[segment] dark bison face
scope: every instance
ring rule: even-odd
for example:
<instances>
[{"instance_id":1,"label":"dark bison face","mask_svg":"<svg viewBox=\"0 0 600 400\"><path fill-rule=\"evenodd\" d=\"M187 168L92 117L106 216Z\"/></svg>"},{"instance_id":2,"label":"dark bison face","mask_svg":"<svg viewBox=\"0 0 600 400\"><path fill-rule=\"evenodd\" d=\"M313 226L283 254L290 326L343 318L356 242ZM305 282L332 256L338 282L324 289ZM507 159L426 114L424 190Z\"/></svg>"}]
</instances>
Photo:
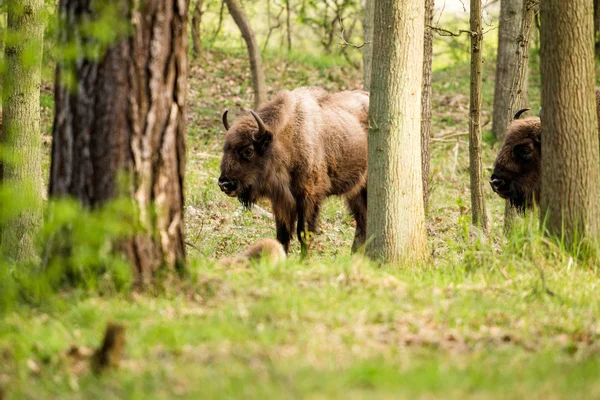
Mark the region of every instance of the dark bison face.
<instances>
[{"instance_id":1,"label":"dark bison face","mask_svg":"<svg viewBox=\"0 0 600 400\"><path fill-rule=\"evenodd\" d=\"M511 204L521 210L531 206L539 200L539 194L541 174L541 125L539 117L520 120L516 120L511 123L507 130L504 144L495 161L493 173L490 180L490 184L494 192L504 199L510 200Z\"/></svg>"},{"instance_id":2,"label":"dark bison face","mask_svg":"<svg viewBox=\"0 0 600 400\"><path fill-rule=\"evenodd\" d=\"M265 126L263 122L257 114L251 111L253 118L242 119L230 128L227 118L227 110L222 116L224 125L227 130L220 169L221 174L218 180L218 184L221 190L230 197L236 197L247 207L254 203L257 197L258 191L266 176L267 169L270 163L272 135Z\"/></svg>"}]
</instances>

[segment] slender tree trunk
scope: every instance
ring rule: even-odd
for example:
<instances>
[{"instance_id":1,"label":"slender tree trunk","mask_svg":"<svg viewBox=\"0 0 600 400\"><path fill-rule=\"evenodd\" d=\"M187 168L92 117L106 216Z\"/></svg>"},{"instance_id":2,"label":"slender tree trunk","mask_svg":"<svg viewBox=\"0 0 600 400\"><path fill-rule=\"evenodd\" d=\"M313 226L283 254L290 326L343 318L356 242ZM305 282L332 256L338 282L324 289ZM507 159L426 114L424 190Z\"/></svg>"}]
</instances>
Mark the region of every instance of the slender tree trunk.
<instances>
[{"instance_id":1,"label":"slender tree trunk","mask_svg":"<svg viewBox=\"0 0 600 400\"><path fill-rule=\"evenodd\" d=\"M488 223L485 205L483 186L482 143L482 134L480 121L482 105L482 49L483 39L481 13L481 0L471 0L470 13L471 45L471 77L470 100L470 126L469 132L470 142L469 146L472 217L473 224L487 231L488 227Z\"/></svg>"},{"instance_id":2,"label":"slender tree trunk","mask_svg":"<svg viewBox=\"0 0 600 400\"><path fill-rule=\"evenodd\" d=\"M424 41L424 4L422 0L375 0L374 11L373 59L378 60L373 65L369 115L368 200L367 234L368 240L367 253L370 257L387 262L411 262L427 258L427 244L424 215L421 163L421 135L420 130L422 77Z\"/></svg>"},{"instance_id":3,"label":"slender tree trunk","mask_svg":"<svg viewBox=\"0 0 600 400\"><path fill-rule=\"evenodd\" d=\"M130 38L123 35L98 58L90 59L64 60L57 65L55 92L55 111L49 193L53 197L71 196L90 207L97 207L124 192L132 197L143 232L126 242L126 252L139 279L146 281L160 267L175 268L184 261L183 222L183 179L184 175L187 55L187 2L171 0L146 0L143 7L133 7L128 0L119 0L120 14L131 21ZM94 43L80 23L97 18L87 0L62 0L59 5L60 41L83 47ZM76 91L66 87L69 75L75 77ZM117 178L124 173L128 186L123 188Z\"/></svg>"},{"instance_id":4,"label":"slender tree trunk","mask_svg":"<svg viewBox=\"0 0 600 400\"><path fill-rule=\"evenodd\" d=\"M365 15L363 23L365 45L363 47L363 82L364 90L368 91L370 90L371 74L371 67L373 48L373 16L375 0L365 0L364 10L365 8Z\"/></svg>"},{"instance_id":5,"label":"slender tree trunk","mask_svg":"<svg viewBox=\"0 0 600 400\"><path fill-rule=\"evenodd\" d=\"M34 240L43 220L41 190L42 186L41 163L40 102L41 69L44 25L42 16L43 0L8 0L7 5L7 30L10 35L5 48L6 73L4 77L2 94L3 110L2 134L0 140L6 157L1 174L4 183L10 187L20 196L23 208L15 218L5 223L0 234L0 243L4 251L15 261L35 261L37 257Z\"/></svg>"},{"instance_id":6,"label":"slender tree trunk","mask_svg":"<svg viewBox=\"0 0 600 400\"><path fill-rule=\"evenodd\" d=\"M201 22L203 14L202 8L203 6L204 0L197 0L194 9L192 19L192 30L193 50L195 58L201 58L203 49L202 47L201 28Z\"/></svg>"},{"instance_id":7,"label":"slender tree trunk","mask_svg":"<svg viewBox=\"0 0 600 400\"><path fill-rule=\"evenodd\" d=\"M595 94L595 78L593 24L593 0L570 1L558 0L543 0L541 4L541 59L543 120L541 202L542 218L549 233L562 236L567 243L573 243L577 238L588 237L597 240L600 226L600 159Z\"/></svg>"},{"instance_id":8,"label":"slender tree trunk","mask_svg":"<svg viewBox=\"0 0 600 400\"><path fill-rule=\"evenodd\" d=\"M523 0L501 0L501 7L498 34L498 51L496 63L496 72L492 129L495 136L498 141L502 142L507 128L512 118L510 105L513 94L511 90L516 77L519 60L522 60L519 39L521 31ZM521 90L517 98L521 101L525 92ZM519 109L523 105L522 102L518 102Z\"/></svg>"},{"instance_id":9,"label":"slender tree trunk","mask_svg":"<svg viewBox=\"0 0 600 400\"><path fill-rule=\"evenodd\" d=\"M425 25L424 48L422 93L421 116L421 145L422 163L423 193L424 207L427 212L430 192L430 148L432 124L432 68L433 46L433 31L427 27L432 25L433 21L435 0L425 0Z\"/></svg>"},{"instance_id":10,"label":"slender tree trunk","mask_svg":"<svg viewBox=\"0 0 600 400\"><path fill-rule=\"evenodd\" d=\"M248 50L251 71L252 73L252 82L255 92L254 107L257 108L266 101L267 94L264 71L261 58L260 51L257 44L254 33L243 10L237 0L224 0L227 6L230 14L239 28Z\"/></svg>"},{"instance_id":11,"label":"slender tree trunk","mask_svg":"<svg viewBox=\"0 0 600 400\"><path fill-rule=\"evenodd\" d=\"M291 6L290 4L291 0L287 0L285 1L286 5L286 22L287 38L287 42L288 52L291 52L292 48L292 41L291 20Z\"/></svg>"},{"instance_id":12,"label":"slender tree trunk","mask_svg":"<svg viewBox=\"0 0 600 400\"><path fill-rule=\"evenodd\" d=\"M514 69L509 71L509 75L513 75L507 81L508 85L509 99L508 107L505 111L504 119L510 123L516 110L527 107L527 94L529 54L530 44L535 15L539 10L539 0L524 0L522 6L521 15L520 30L517 36L517 49L515 54L516 60ZM516 209L506 199L505 204L505 209L504 232L507 233L511 230L515 219L518 213ZM503 133L502 140L505 137Z\"/></svg>"}]
</instances>

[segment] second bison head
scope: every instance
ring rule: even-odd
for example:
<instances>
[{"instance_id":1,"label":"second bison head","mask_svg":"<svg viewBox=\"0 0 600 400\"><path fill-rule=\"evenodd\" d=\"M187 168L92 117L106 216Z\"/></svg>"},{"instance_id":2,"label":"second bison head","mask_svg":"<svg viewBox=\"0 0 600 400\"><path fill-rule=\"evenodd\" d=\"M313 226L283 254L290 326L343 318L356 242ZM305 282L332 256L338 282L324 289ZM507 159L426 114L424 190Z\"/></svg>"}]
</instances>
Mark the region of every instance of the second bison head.
<instances>
[{"instance_id":1,"label":"second bison head","mask_svg":"<svg viewBox=\"0 0 600 400\"><path fill-rule=\"evenodd\" d=\"M513 206L523 210L527 207L539 202L539 198L541 174L541 123L539 118L515 119L509 126L507 130L504 143L495 161L493 173L490 180L491 188L501 197L509 200Z\"/></svg>"}]
</instances>

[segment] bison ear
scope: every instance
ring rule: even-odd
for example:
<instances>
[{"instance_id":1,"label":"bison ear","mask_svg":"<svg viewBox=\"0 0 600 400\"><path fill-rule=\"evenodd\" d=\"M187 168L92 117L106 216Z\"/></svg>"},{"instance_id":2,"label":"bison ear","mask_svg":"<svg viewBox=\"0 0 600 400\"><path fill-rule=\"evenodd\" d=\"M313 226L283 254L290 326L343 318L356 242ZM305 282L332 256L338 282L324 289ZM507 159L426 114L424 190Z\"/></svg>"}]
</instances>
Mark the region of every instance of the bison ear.
<instances>
[{"instance_id":1,"label":"bison ear","mask_svg":"<svg viewBox=\"0 0 600 400\"><path fill-rule=\"evenodd\" d=\"M272 141L272 135L269 131L265 131L262 135L259 136L254 138L255 143L255 147L259 152L260 154L264 154L270 145Z\"/></svg>"}]
</instances>

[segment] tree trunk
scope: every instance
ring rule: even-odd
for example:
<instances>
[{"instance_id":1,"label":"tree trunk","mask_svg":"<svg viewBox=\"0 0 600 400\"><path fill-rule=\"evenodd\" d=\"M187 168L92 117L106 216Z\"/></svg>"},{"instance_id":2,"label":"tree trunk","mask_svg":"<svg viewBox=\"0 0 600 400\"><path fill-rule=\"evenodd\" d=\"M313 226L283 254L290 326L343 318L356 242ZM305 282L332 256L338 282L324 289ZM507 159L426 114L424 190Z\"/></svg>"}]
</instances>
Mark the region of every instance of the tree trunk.
<instances>
[{"instance_id":1,"label":"tree trunk","mask_svg":"<svg viewBox=\"0 0 600 400\"><path fill-rule=\"evenodd\" d=\"M527 94L529 54L531 36L534 22L534 18L539 9L539 0L524 0L522 6L521 15L520 30L517 36L517 47L515 55L516 60L514 69L509 72L510 77L507 81L506 87L509 94L509 100L508 107L505 111L504 119L510 123L513 117L515 111L527 106ZM505 209L504 232L507 233L511 231L515 219L518 214L517 210L511 205L510 201L505 200ZM496 89L498 89L498 82L496 82ZM504 134L502 134L502 141L504 138ZM508 125L504 127L505 131Z\"/></svg>"},{"instance_id":2,"label":"tree trunk","mask_svg":"<svg viewBox=\"0 0 600 400\"><path fill-rule=\"evenodd\" d=\"M101 57L90 59L64 60L57 65L55 92L55 111L49 193L53 197L73 196L89 207L96 207L125 192L132 197L143 232L126 242L126 252L139 279L146 281L161 266L173 269L184 261L183 222L183 178L184 174L187 55L187 2L171 0L146 0L142 7L133 7L128 0L119 0L120 14L130 18L129 38L124 35L104 51ZM86 35L81 23L98 17L89 5L89 0L62 0L59 5L60 31L61 42L85 46L92 44L94 39ZM124 172L128 187L122 188L117 179ZM69 75L75 78L76 91L67 87Z\"/></svg>"},{"instance_id":3,"label":"tree trunk","mask_svg":"<svg viewBox=\"0 0 600 400\"><path fill-rule=\"evenodd\" d=\"M365 8L365 15L363 23L364 37L365 44L363 47L363 82L364 90L369 91L370 87L372 71L371 70L373 47L373 16L375 0L365 0L364 10Z\"/></svg>"},{"instance_id":4,"label":"tree trunk","mask_svg":"<svg viewBox=\"0 0 600 400\"><path fill-rule=\"evenodd\" d=\"M481 0L471 0L470 15L471 45L471 73L470 96L470 120L469 133L470 141L469 145L470 163L471 202L472 208L472 221L474 225L480 227L486 232L488 228L488 223L485 205L483 186L482 141L481 121L480 123L482 104L482 49L483 39L481 13Z\"/></svg>"},{"instance_id":5,"label":"tree trunk","mask_svg":"<svg viewBox=\"0 0 600 400\"><path fill-rule=\"evenodd\" d=\"M498 51L496 63L496 71L492 128L493 134L498 141L503 142L506 130L512 118L511 109L511 97L515 94L511 93L512 85L517 75L517 71L519 60L523 60L519 53L526 53L521 51L520 44L520 39L522 18L523 0L501 0L501 7L498 34ZM522 102L525 92L521 86L518 96L518 108L522 108Z\"/></svg>"},{"instance_id":6,"label":"tree trunk","mask_svg":"<svg viewBox=\"0 0 600 400\"><path fill-rule=\"evenodd\" d=\"M287 40L288 52L291 52L292 48L292 44L291 19L291 8L290 4L291 0L285 0L286 6L286 20Z\"/></svg>"},{"instance_id":7,"label":"tree trunk","mask_svg":"<svg viewBox=\"0 0 600 400\"><path fill-rule=\"evenodd\" d=\"M434 8L435 4L434 0L425 0L425 25L423 72L421 115L421 145L422 165L423 193L424 207L427 212L430 192L430 148L432 124L432 68L433 46L433 31L427 27L433 25Z\"/></svg>"},{"instance_id":8,"label":"tree trunk","mask_svg":"<svg viewBox=\"0 0 600 400\"><path fill-rule=\"evenodd\" d=\"M421 100L424 40L424 4L422 0L376 0L374 11L373 58L378 62L373 64L370 107L369 111L368 180L367 254L373 258L388 262L399 262L408 263L425 259L427 255L427 244L424 215L421 163L421 136L420 132Z\"/></svg>"},{"instance_id":9,"label":"tree trunk","mask_svg":"<svg viewBox=\"0 0 600 400\"><path fill-rule=\"evenodd\" d=\"M202 17L204 12L202 10L204 0L197 0L194 9L192 19L192 30L193 50L195 58L202 58L202 51L201 24Z\"/></svg>"},{"instance_id":10,"label":"tree trunk","mask_svg":"<svg viewBox=\"0 0 600 400\"><path fill-rule=\"evenodd\" d=\"M0 124L3 130L0 140L6 157L1 172L1 180L16 193L23 208L15 218L4 223L0 235L0 244L4 251L15 261L36 261L35 237L43 221L41 190L42 186L40 115L40 98L41 70L44 28L43 19L43 0L10 0L7 4L7 30L11 38L6 44L5 51L6 72L4 76L2 99L3 103L3 120Z\"/></svg>"},{"instance_id":11,"label":"tree trunk","mask_svg":"<svg viewBox=\"0 0 600 400\"><path fill-rule=\"evenodd\" d=\"M251 71L252 73L252 83L255 91L254 106L257 110L266 100L267 94L264 71L260 53L252 28L251 28L244 12L237 0L225 0L228 9L230 14L239 28L248 50Z\"/></svg>"},{"instance_id":12,"label":"tree trunk","mask_svg":"<svg viewBox=\"0 0 600 400\"><path fill-rule=\"evenodd\" d=\"M596 113L593 23L593 0L570 1L558 0L543 0L541 4L541 62L543 119L541 201L542 218L550 235L559 235L568 243L574 243L577 238L588 237L597 240L600 226L600 156Z\"/></svg>"},{"instance_id":13,"label":"tree trunk","mask_svg":"<svg viewBox=\"0 0 600 400\"><path fill-rule=\"evenodd\" d=\"M598 52L600 51L600 39L599 35L600 27L600 0L593 0L594 23L594 34L595 44L596 56L598 56Z\"/></svg>"}]
</instances>

